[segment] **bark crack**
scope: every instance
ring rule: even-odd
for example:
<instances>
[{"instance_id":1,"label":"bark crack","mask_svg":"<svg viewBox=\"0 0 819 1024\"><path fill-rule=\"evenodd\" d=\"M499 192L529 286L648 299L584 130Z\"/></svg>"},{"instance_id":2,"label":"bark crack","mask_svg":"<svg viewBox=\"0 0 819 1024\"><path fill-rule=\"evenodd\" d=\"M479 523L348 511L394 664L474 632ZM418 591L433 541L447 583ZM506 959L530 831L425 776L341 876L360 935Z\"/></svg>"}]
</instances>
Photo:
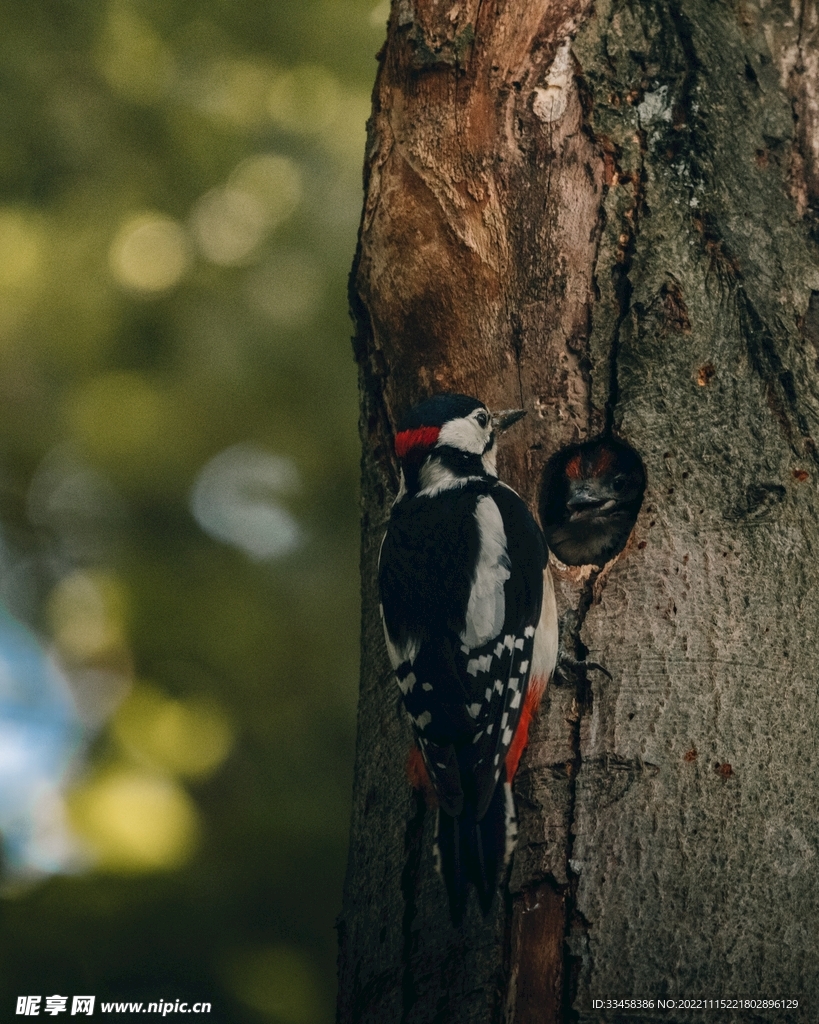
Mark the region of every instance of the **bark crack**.
<instances>
[{"instance_id":1,"label":"bark crack","mask_svg":"<svg viewBox=\"0 0 819 1024\"><path fill-rule=\"evenodd\" d=\"M768 405L780 423L793 453L799 458L806 455L819 465L819 453L811 433L807 418L800 406L794 374L784 363L777 349L775 338L748 295L743 283L739 280L735 283L741 334L745 338L752 365L766 388ZM797 443L796 433L801 437L802 447Z\"/></svg>"},{"instance_id":2,"label":"bark crack","mask_svg":"<svg viewBox=\"0 0 819 1024\"><path fill-rule=\"evenodd\" d=\"M799 6L799 11L798 28L796 44L798 59L797 69L800 73L804 73L805 64L803 46L803 38L805 27L805 10L806 4L804 0Z\"/></svg>"},{"instance_id":3,"label":"bark crack","mask_svg":"<svg viewBox=\"0 0 819 1024\"><path fill-rule=\"evenodd\" d=\"M593 710L593 695L586 665L587 649L580 636L586 617L594 599L594 588L602 570L595 570L586 581L580 593L577 608L566 613L561 622L561 649L570 654L575 695L575 710L570 739L571 756L568 763L569 787L567 821L566 876L569 880L565 895L565 909L563 955L563 1021L568 1022L577 1021L578 1015L572 1008L576 996L579 964L578 959L569 954L569 941L573 933L586 934L589 925L577 907L577 887L579 877L572 867L573 860L578 777L583 764L582 731L584 718Z\"/></svg>"},{"instance_id":4,"label":"bark crack","mask_svg":"<svg viewBox=\"0 0 819 1024\"><path fill-rule=\"evenodd\" d=\"M512 331L512 344L517 372L519 400L521 408L525 407L522 370L523 332L523 325L520 315L513 310L509 315Z\"/></svg>"},{"instance_id":5,"label":"bark crack","mask_svg":"<svg viewBox=\"0 0 819 1024\"><path fill-rule=\"evenodd\" d=\"M613 433L615 426L615 412L619 399L619 363L622 327L630 313L633 290L630 274L637 246L644 195L646 146L644 132L640 131L640 159L638 168L633 177L634 202L627 214L623 216L624 226L623 234L628 237L619 252L619 260L612 272L614 293L619 309L618 317L614 327L609 356L609 387L605 410L605 434Z\"/></svg>"}]
</instances>

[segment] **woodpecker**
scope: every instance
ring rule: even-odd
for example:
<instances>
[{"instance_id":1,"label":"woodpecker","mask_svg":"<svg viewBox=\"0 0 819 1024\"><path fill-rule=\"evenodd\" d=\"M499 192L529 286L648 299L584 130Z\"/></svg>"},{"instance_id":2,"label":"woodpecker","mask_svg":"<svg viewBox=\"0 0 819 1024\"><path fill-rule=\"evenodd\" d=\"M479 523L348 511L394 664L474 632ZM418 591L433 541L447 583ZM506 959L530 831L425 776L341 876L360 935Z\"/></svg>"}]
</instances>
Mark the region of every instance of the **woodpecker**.
<instances>
[{"instance_id":1,"label":"woodpecker","mask_svg":"<svg viewBox=\"0 0 819 1024\"><path fill-rule=\"evenodd\" d=\"M521 409L491 414L483 403L467 395L438 394L415 407L399 425L394 444L401 469L401 484L382 545L379 561L379 586L386 647L417 742L410 756L410 774L437 802L436 860L446 886L452 922L457 925L463 919L470 881L475 887L483 914L488 914L502 872L516 843L517 826L511 785L527 740L530 723L556 664L558 641L556 604L542 532L520 496L496 477L497 437L525 414Z\"/></svg>"},{"instance_id":2,"label":"woodpecker","mask_svg":"<svg viewBox=\"0 0 819 1024\"><path fill-rule=\"evenodd\" d=\"M546 465L541 488L540 517L549 547L560 560L569 565L591 564L601 566L622 550L635 523L645 489L645 472L639 456L628 444L615 439L604 439L569 446L556 453Z\"/></svg>"}]
</instances>

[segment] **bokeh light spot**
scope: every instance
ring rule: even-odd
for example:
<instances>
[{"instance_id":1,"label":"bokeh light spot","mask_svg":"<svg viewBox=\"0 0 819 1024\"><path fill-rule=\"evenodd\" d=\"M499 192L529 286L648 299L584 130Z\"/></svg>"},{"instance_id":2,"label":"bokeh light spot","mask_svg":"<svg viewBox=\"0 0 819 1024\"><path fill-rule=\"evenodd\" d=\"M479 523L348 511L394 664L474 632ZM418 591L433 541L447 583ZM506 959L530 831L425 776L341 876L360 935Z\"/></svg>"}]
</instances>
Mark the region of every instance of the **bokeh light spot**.
<instances>
[{"instance_id":1,"label":"bokeh light spot","mask_svg":"<svg viewBox=\"0 0 819 1024\"><path fill-rule=\"evenodd\" d=\"M371 9L368 20L369 24L374 28L382 29L386 26L390 13L390 0L381 0L378 4Z\"/></svg>"},{"instance_id":2,"label":"bokeh light spot","mask_svg":"<svg viewBox=\"0 0 819 1024\"><path fill-rule=\"evenodd\" d=\"M61 655L70 663L108 660L119 655L126 647L125 609L126 604L123 586L113 573L95 570L91 571L77 571L61 579L51 592L48 604L48 613L52 635Z\"/></svg>"},{"instance_id":3,"label":"bokeh light spot","mask_svg":"<svg viewBox=\"0 0 819 1024\"><path fill-rule=\"evenodd\" d=\"M97 64L104 77L113 88L132 100L148 102L158 99L164 94L173 77L174 65L172 54L151 26L123 4L111 4L106 22L97 50Z\"/></svg>"},{"instance_id":4,"label":"bokeh light spot","mask_svg":"<svg viewBox=\"0 0 819 1024\"><path fill-rule=\"evenodd\" d=\"M101 561L113 547L116 535L124 522L124 505L118 493L106 477L77 455L70 445L59 444L46 453L32 478L26 503L29 521L37 526L49 530L69 558L86 564Z\"/></svg>"},{"instance_id":5,"label":"bokeh light spot","mask_svg":"<svg viewBox=\"0 0 819 1024\"><path fill-rule=\"evenodd\" d=\"M99 868L119 872L169 870L185 865L195 850L199 834L199 818L194 804L182 788L171 779L123 767L115 767L74 792L69 801L71 820L80 836L87 842Z\"/></svg>"},{"instance_id":6,"label":"bokeh light spot","mask_svg":"<svg viewBox=\"0 0 819 1024\"><path fill-rule=\"evenodd\" d=\"M242 262L256 250L269 230L270 220L263 204L258 198L242 191L227 188L213 190L205 194L196 205L192 214L191 223L196 240L202 253L209 261L218 265L227 266Z\"/></svg>"},{"instance_id":7,"label":"bokeh light spot","mask_svg":"<svg viewBox=\"0 0 819 1024\"><path fill-rule=\"evenodd\" d=\"M301 178L298 166L292 159L275 154L259 154L240 163L231 176L227 187L214 189L202 196L195 206L191 216L191 227L201 252L211 262L224 267L244 262L254 255L266 237L281 223L293 214L301 198Z\"/></svg>"},{"instance_id":8,"label":"bokeh light spot","mask_svg":"<svg viewBox=\"0 0 819 1024\"><path fill-rule=\"evenodd\" d=\"M269 153L256 155L241 162L230 176L230 187L236 190L254 197L264 206L272 228L290 216L297 207L302 195L301 173L295 161L282 155Z\"/></svg>"},{"instance_id":9,"label":"bokeh light spot","mask_svg":"<svg viewBox=\"0 0 819 1024\"><path fill-rule=\"evenodd\" d=\"M272 76L271 69L263 63L246 59L224 59L214 62L210 69L203 95L200 101L203 107L212 115L244 128L255 126L263 123L266 113L267 97Z\"/></svg>"},{"instance_id":10,"label":"bokeh light spot","mask_svg":"<svg viewBox=\"0 0 819 1024\"><path fill-rule=\"evenodd\" d=\"M295 519L277 500L278 496L296 492L301 484L295 464L290 459L269 453L250 445L239 444L226 449L210 460L200 472L191 495L191 511L201 528L212 537L240 548L254 560L265 560L281 556L297 548L303 542L303 531Z\"/></svg>"},{"instance_id":11,"label":"bokeh light spot","mask_svg":"<svg viewBox=\"0 0 819 1024\"><path fill-rule=\"evenodd\" d=\"M190 252L185 229L172 219L158 214L146 213L131 218L121 227L112 244L109 255L109 266L116 281L123 287L147 294L164 292L178 284L189 266Z\"/></svg>"},{"instance_id":12,"label":"bokeh light spot","mask_svg":"<svg viewBox=\"0 0 819 1024\"><path fill-rule=\"evenodd\" d=\"M306 64L287 71L280 71L274 76L268 95L268 113L274 124L296 135L318 137L331 152L346 163L360 165L363 154L365 138L365 124L370 111L370 97L366 91L344 87L329 70L321 66Z\"/></svg>"},{"instance_id":13,"label":"bokeh light spot","mask_svg":"<svg viewBox=\"0 0 819 1024\"><path fill-rule=\"evenodd\" d=\"M118 710L113 723L114 733L127 752L159 769L190 777L204 777L213 773L222 763L230 751L234 734L224 713L215 703L202 700L173 700L154 687L142 683L135 687Z\"/></svg>"}]
</instances>

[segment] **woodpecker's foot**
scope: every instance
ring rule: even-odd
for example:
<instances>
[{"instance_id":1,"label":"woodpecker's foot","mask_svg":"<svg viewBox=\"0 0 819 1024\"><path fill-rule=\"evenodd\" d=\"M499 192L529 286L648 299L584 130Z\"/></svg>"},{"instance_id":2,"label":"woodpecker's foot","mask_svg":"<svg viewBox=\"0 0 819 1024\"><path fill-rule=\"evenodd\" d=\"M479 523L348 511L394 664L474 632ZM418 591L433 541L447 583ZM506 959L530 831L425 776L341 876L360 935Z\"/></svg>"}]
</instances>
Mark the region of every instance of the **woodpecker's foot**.
<instances>
[{"instance_id":1,"label":"woodpecker's foot","mask_svg":"<svg viewBox=\"0 0 819 1024\"><path fill-rule=\"evenodd\" d=\"M603 673L609 680L613 679L611 673L603 666L598 663L588 661L582 658L579 659L567 652L560 650L554 674L556 685L576 685L579 680L578 676L584 676L590 671L598 671Z\"/></svg>"},{"instance_id":2,"label":"woodpecker's foot","mask_svg":"<svg viewBox=\"0 0 819 1024\"><path fill-rule=\"evenodd\" d=\"M554 681L556 685L567 685L576 686L586 680L589 671L600 671L611 680L612 676L605 667L597 663L586 660L588 650L579 637L581 622L578 611L569 609L564 614L560 622L557 664L554 673Z\"/></svg>"}]
</instances>

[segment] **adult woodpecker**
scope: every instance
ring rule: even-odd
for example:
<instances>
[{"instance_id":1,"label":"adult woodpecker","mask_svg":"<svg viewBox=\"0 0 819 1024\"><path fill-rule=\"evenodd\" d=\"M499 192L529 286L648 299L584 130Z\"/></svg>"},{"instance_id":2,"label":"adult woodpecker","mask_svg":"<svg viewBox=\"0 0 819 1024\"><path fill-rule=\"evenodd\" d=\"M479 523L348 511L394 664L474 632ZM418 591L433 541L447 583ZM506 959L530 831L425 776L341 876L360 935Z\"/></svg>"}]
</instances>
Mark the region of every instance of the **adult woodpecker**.
<instances>
[{"instance_id":1,"label":"adult woodpecker","mask_svg":"<svg viewBox=\"0 0 819 1024\"><path fill-rule=\"evenodd\" d=\"M541 489L540 516L546 538L551 549L560 560L569 565L593 564L601 566L622 550L635 523L645 489L645 472L638 454L624 442L611 438L567 446L549 460L544 472Z\"/></svg>"},{"instance_id":2,"label":"adult woodpecker","mask_svg":"<svg viewBox=\"0 0 819 1024\"><path fill-rule=\"evenodd\" d=\"M523 500L496 476L496 442L499 434L525 414L520 410L492 414L480 400L458 394L439 394L416 406L399 425L394 447L401 465L401 484L382 546L379 562L379 587L387 650L418 742L410 757L411 770L426 791L433 791L438 807L437 860L447 888L451 918L456 925L463 919L469 881L475 885L484 915L489 911L501 872L515 845L517 826L511 787L535 711L556 665L558 642L556 606L543 535Z\"/></svg>"}]
</instances>

